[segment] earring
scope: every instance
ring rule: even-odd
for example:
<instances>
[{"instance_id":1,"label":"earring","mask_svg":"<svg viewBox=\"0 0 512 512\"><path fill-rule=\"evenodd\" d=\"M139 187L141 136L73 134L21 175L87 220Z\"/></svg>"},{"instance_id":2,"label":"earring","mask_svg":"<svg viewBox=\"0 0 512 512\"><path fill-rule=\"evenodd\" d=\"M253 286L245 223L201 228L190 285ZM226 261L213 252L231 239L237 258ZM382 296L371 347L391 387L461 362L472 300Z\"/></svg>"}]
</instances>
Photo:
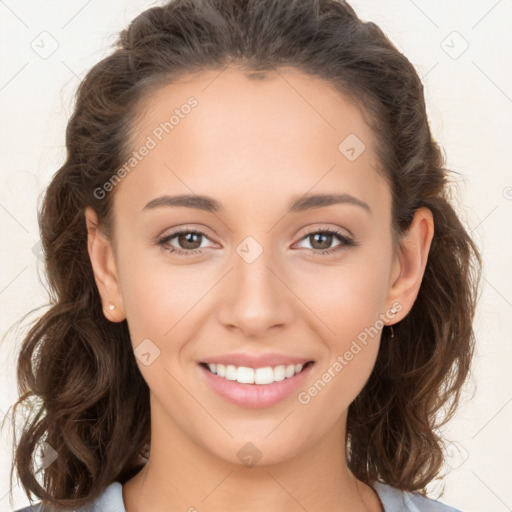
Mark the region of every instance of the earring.
<instances>
[{"instance_id":1,"label":"earring","mask_svg":"<svg viewBox=\"0 0 512 512\"><path fill-rule=\"evenodd\" d=\"M398 308L394 307L390 310L392 312L390 313L396 314L398 312Z\"/></svg>"},{"instance_id":2,"label":"earring","mask_svg":"<svg viewBox=\"0 0 512 512\"><path fill-rule=\"evenodd\" d=\"M393 326L391 325L389 325L390 330L390 334L391 333L389 338L390 340L394 339L394 333Z\"/></svg>"},{"instance_id":3,"label":"earring","mask_svg":"<svg viewBox=\"0 0 512 512\"><path fill-rule=\"evenodd\" d=\"M115 308L116 307L113 303L109 303L109 306L108 307L110 311L113 311Z\"/></svg>"}]
</instances>

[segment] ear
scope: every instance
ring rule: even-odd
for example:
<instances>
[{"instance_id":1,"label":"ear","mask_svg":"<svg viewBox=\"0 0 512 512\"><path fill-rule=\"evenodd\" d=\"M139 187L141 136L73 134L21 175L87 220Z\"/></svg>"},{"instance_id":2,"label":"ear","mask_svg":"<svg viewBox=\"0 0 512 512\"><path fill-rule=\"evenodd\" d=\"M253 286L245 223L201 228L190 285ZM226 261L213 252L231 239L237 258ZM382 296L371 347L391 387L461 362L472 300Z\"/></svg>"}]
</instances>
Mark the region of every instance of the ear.
<instances>
[{"instance_id":1,"label":"ear","mask_svg":"<svg viewBox=\"0 0 512 512\"><path fill-rule=\"evenodd\" d=\"M388 313L394 306L398 311L395 315L391 314L393 318L389 325L402 320L410 311L417 297L422 281L434 232L434 226L433 215L430 209L423 206L416 211L411 225L400 242L400 246L393 265L390 282L390 286L387 299L388 307Z\"/></svg>"},{"instance_id":2,"label":"ear","mask_svg":"<svg viewBox=\"0 0 512 512\"><path fill-rule=\"evenodd\" d=\"M85 208L85 217L88 235L88 251L92 266L96 284L103 304L103 311L106 318L113 322L120 322L126 318L117 272L112 244L99 229L98 224L97 213L90 207ZM112 310L108 306L112 304L115 306Z\"/></svg>"}]
</instances>

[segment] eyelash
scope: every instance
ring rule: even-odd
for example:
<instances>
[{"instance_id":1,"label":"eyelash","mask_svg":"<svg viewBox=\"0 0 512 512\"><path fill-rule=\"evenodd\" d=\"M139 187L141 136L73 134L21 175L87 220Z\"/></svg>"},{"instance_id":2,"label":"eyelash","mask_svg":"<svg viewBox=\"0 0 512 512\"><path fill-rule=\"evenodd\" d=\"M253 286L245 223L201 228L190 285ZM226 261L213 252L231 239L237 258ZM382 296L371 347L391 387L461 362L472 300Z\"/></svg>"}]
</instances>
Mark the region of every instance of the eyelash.
<instances>
[{"instance_id":1,"label":"eyelash","mask_svg":"<svg viewBox=\"0 0 512 512\"><path fill-rule=\"evenodd\" d=\"M336 230L328 229L321 229L323 230L312 231L301 238L301 241L315 234L323 234L334 235L341 243L333 249L318 250L310 249L314 254L323 256L328 255L332 255L346 248L358 246L360 244L353 239ZM182 249L171 248L167 245L169 241L184 233L189 234L194 234L209 238L206 234L200 231L192 229L182 229L159 239L158 244L161 249L180 256L190 256L203 253L203 249L184 250Z\"/></svg>"}]
</instances>

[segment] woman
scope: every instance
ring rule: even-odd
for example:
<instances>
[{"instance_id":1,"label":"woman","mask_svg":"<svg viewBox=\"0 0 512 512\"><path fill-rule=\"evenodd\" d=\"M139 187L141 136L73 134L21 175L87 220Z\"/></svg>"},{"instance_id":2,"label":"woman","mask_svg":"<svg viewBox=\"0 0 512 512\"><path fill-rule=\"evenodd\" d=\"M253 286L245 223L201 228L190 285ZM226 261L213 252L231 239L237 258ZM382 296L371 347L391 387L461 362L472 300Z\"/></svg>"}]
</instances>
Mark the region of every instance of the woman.
<instances>
[{"instance_id":1,"label":"woman","mask_svg":"<svg viewBox=\"0 0 512 512\"><path fill-rule=\"evenodd\" d=\"M23 392L17 406L35 404L16 447L15 467L28 496L36 495L48 509L119 511L219 510L455 511L426 495L425 487L441 472L444 444L435 431L454 413L473 356L473 321L481 255L448 201L448 171L429 129L421 81L411 64L373 23L362 23L347 3L331 0L178 0L142 12L120 36L114 53L95 65L81 84L66 136L68 156L47 189L40 222L49 282L55 295L51 309L37 322L24 341L19 360L19 377ZM39 468L32 463L34 453L44 449Z\"/></svg>"}]
</instances>

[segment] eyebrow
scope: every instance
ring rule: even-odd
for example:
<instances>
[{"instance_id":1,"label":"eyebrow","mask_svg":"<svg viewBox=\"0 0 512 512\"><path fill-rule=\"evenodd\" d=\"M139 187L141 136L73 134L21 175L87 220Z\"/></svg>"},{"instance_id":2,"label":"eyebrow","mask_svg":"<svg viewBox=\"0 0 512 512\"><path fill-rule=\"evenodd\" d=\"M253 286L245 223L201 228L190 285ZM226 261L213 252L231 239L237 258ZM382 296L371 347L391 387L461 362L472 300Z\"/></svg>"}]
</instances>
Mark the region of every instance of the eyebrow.
<instances>
[{"instance_id":1,"label":"eyebrow","mask_svg":"<svg viewBox=\"0 0 512 512\"><path fill-rule=\"evenodd\" d=\"M215 213L225 211L224 207L216 200L210 197L202 195L165 195L153 199L144 206L143 211L163 207L183 207L202 210L208 212ZM293 200L289 206L289 211L294 212L301 212L307 210L338 204L350 204L362 207L370 214L372 213L370 206L365 202L349 194L344 193L342 194L321 194L305 195L298 199Z\"/></svg>"}]
</instances>

